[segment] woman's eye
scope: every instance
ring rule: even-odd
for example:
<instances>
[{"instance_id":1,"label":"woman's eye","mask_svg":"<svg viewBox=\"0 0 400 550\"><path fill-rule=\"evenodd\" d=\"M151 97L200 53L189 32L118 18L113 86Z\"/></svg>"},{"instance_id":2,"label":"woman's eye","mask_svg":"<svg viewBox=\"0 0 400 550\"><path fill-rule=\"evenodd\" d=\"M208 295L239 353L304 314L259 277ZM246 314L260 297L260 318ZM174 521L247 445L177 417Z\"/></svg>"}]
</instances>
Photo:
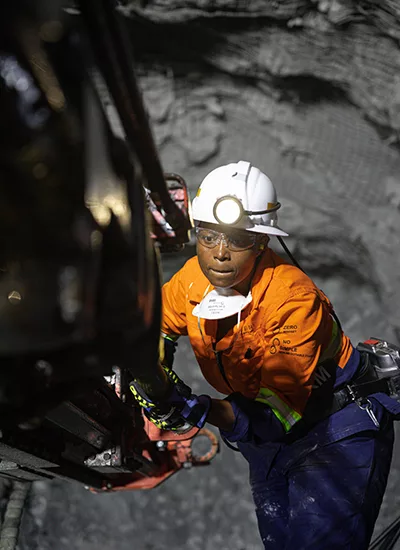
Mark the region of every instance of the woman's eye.
<instances>
[{"instance_id":1,"label":"woman's eye","mask_svg":"<svg viewBox=\"0 0 400 550\"><path fill-rule=\"evenodd\" d=\"M203 239L208 242L212 242L215 241L216 237L214 235L208 234L203 234Z\"/></svg>"},{"instance_id":2,"label":"woman's eye","mask_svg":"<svg viewBox=\"0 0 400 550\"><path fill-rule=\"evenodd\" d=\"M238 238L231 238L231 243L235 246L240 246L238 247L245 246L249 243L244 239Z\"/></svg>"}]
</instances>

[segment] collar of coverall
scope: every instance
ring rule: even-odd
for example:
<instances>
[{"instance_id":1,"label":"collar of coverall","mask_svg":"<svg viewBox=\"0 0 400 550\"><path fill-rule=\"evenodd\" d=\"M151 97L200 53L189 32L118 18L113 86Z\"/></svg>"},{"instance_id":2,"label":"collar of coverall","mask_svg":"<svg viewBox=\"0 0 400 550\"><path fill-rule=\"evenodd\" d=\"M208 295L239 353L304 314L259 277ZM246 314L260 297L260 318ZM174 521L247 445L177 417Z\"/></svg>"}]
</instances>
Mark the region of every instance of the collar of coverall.
<instances>
[{"instance_id":1,"label":"collar of coverall","mask_svg":"<svg viewBox=\"0 0 400 550\"><path fill-rule=\"evenodd\" d=\"M262 255L254 273L251 286L252 298L253 296L252 305L253 307L257 307L265 292L269 285L272 278L275 265L273 254L270 249L266 249ZM199 276L189 285L188 294L188 298L191 303L196 304L200 303L205 296L214 289L199 267Z\"/></svg>"}]
</instances>

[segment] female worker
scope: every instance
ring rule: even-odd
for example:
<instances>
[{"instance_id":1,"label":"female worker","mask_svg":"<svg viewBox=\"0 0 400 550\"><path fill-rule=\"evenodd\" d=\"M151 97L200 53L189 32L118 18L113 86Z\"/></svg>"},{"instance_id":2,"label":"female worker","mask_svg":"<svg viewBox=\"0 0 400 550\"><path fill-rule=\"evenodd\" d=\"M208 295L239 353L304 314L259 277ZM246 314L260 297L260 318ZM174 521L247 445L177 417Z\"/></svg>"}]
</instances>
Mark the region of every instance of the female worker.
<instances>
[{"instance_id":1,"label":"female worker","mask_svg":"<svg viewBox=\"0 0 400 550\"><path fill-rule=\"evenodd\" d=\"M226 400L212 399L207 421L219 428L225 440L235 443L249 463L251 485L261 537L265 548L278 550L367 549L386 486L393 446L393 414L400 413L400 406L385 394L374 394L365 399L355 401L341 390L350 382L366 377L360 355L335 320L330 301L301 270L285 261L268 248L269 237L288 235L277 226L278 203L274 187L267 176L248 162L241 161L215 169L204 179L193 202L193 217L196 225L197 257L192 258L163 286L163 312L162 329L168 345L182 335L188 335L197 360L205 378L217 391L227 395Z\"/></svg>"}]
</instances>

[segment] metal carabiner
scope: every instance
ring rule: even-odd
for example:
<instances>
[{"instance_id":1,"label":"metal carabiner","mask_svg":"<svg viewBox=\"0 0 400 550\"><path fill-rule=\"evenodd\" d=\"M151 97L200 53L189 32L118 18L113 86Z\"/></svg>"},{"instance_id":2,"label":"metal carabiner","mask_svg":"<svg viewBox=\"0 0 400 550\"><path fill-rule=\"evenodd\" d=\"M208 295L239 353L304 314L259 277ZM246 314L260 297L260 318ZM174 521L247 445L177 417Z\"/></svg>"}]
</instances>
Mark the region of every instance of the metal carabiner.
<instances>
[{"instance_id":1,"label":"metal carabiner","mask_svg":"<svg viewBox=\"0 0 400 550\"><path fill-rule=\"evenodd\" d=\"M380 428L380 424L375 415L373 411L371 402L368 398L362 400L360 399L356 401L357 404L360 409L365 410L377 428Z\"/></svg>"}]
</instances>

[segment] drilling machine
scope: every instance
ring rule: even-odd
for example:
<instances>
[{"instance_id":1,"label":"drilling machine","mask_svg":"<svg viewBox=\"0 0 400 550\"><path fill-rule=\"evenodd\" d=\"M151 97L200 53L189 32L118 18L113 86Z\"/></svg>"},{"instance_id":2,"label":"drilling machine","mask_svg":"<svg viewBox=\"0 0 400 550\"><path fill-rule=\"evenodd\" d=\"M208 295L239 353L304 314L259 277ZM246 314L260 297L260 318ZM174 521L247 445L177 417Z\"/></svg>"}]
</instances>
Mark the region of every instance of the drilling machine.
<instances>
[{"instance_id":1,"label":"drilling machine","mask_svg":"<svg viewBox=\"0 0 400 550\"><path fill-rule=\"evenodd\" d=\"M189 200L185 182L179 175L163 173L137 82L130 47L122 19L112 0L80 0L69 10L58 0L14 0L0 6L0 119L0 420L0 476L13 480L28 481L58 478L77 481L97 492L153 488L184 466L207 464L218 450L218 441L210 431L194 429L184 435L160 430L146 420L128 388L133 376L152 398L162 399L170 383L159 363L161 301L158 251L176 249L188 242L190 229ZM208 437L209 446L205 454L196 455L191 447L194 436Z\"/></svg>"}]
</instances>

